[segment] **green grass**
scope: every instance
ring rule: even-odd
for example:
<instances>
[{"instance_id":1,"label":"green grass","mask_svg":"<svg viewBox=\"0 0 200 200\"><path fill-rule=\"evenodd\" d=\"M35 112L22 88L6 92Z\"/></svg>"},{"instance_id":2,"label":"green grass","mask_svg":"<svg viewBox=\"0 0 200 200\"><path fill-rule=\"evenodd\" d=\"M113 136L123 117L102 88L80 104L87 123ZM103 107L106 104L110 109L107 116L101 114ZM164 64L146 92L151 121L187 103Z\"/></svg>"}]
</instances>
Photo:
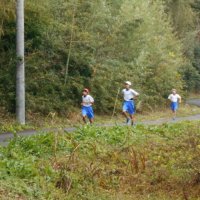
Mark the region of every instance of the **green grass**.
<instances>
[{"instance_id":1,"label":"green grass","mask_svg":"<svg viewBox=\"0 0 200 200\"><path fill-rule=\"evenodd\" d=\"M191 99L199 99L200 97L200 92L198 93L193 93L189 95Z\"/></svg>"},{"instance_id":2,"label":"green grass","mask_svg":"<svg viewBox=\"0 0 200 200\"><path fill-rule=\"evenodd\" d=\"M76 126L80 124L83 124L80 112L76 111L78 112L73 113L66 118L67 117L60 117L55 114L51 113L45 118L43 117L38 116L38 118L34 117L32 117L32 124L33 124L39 127L45 126L46 127L65 127ZM136 115L137 120L141 122L144 121L153 120L164 119L168 119L172 117L170 109L166 108L161 108L157 111L151 111L153 112L147 111L143 111L142 113L138 112ZM95 115L95 123L100 124L118 123L124 122L124 118L122 115L120 110L119 110L116 115L112 117L112 113L111 113L107 115ZM186 105L185 103L181 104L177 115L178 117L189 116L197 114L200 114L200 107L190 105Z\"/></svg>"},{"instance_id":3,"label":"green grass","mask_svg":"<svg viewBox=\"0 0 200 200\"><path fill-rule=\"evenodd\" d=\"M0 199L41 199L72 200L76 199L89 200L127 200L131 199L146 200L180 200L185 199L198 200L200 192L200 126L200 122L183 122L176 124L166 124L159 126L145 126L139 125L135 128L129 127L122 127L102 128L87 126L83 127L72 133L65 133L61 131L24 138L22 137L16 138L6 147L0 147Z\"/></svg>"},{"instance_id":4,"label":"green grass","mask_svg":"<svg viewBox=\"0 0 200 200\"><path fill-rule=\"evenodd\" d=\"M16 133L24 130L35 129L37 128L35 126L27 125L21 125L17 123L13 122L12 123L2 124L0 126L0 134L3 133L10 132L14 134L16 134Z\"/></svg>"},{"instance_id":5,"label":"green grass","mask_svg":"<svg viewBox=\"0 0 200 200\"><path fill-rule=\"evenodd\" d=\"M33 129L42 130L40 129L55 127L70 127L79 125L83 124L82 119L80 114L80 110L77 110L77 112L71 113L70 112L68 116L62 116L64 117L59 116L55 113L50 113L46 116L42 116L37 114L27 114L27 124L24 126L17 124L13 115L0 115L0 133L7 132L12 132L14 133L22 130ZM137 121L141 122L143 121L163 119L170 119L171 117L171 112L170 110L165 108L166 109L160 109L157 111L137 113L136 115ZM119 123L124 122L124 117L120 114L119 110L118 114L113 117L111 115L95 115L95 123L98 124L102 124ZM178 117L189 116L197 114L200 114L200 107L195 106L187 105L183 103L180 107L177 115Z\"/></svg>"}]
</instances>

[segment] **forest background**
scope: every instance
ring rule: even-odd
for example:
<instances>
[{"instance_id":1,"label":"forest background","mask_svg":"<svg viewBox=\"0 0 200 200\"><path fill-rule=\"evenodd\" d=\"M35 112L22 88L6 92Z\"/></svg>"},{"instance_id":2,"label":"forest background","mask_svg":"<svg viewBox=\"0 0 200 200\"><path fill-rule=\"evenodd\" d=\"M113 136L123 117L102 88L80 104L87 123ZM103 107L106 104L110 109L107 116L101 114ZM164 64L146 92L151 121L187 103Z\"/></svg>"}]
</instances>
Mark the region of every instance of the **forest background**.
<instances>
[{"instance_id":1,"label":"forest background","mask_svg":"<svg viewBox=\"0 0 200 200\"><path fill-rule=\"evenodd\" d=\"M110 0L45 0L41 1L35 0L27 0L25 7L25 37L26 93L26 109L28 114L37 113L45 115L53 111L64 116L77 111L80 106L80 99L83 87L88 87L95 99L95 109L98 114L105 114L112 111L118 90L122 88L124 80L130 80L133 84L133 88L142 94L137 103L140 110L153 110L157 108L166 106L166 99L171 89L176 88L183 96L193 92L198 92L200 88L200 29L199 25L200 15L200 0L194 0ZM0 105L2 112L15 113L15 78L17 60L15 50L16 26L15 0L0 0ZM117 108L121 109L121 102L118 98Z\"/></svg>"}]
</instances>

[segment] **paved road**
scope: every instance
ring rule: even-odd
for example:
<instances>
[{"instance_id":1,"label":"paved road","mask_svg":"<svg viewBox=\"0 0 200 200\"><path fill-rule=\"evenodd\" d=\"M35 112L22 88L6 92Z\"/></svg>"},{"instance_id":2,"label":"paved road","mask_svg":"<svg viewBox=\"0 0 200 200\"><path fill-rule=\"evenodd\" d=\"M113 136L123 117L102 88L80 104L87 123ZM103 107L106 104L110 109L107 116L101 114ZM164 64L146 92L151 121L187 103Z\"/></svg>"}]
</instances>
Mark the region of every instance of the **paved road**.
<instances>
[{"instance_id":1,"label":"paved road","mask_svg":"<svg viewBox=\"0 0 200 200\"><path fill-rule=\"evenodd\" d=\"M176 123L181 121L192 120L200 120L200 114L197 114L195 115L183 117L179 117L175 120L163 118L161 119L149 121L146 121L138 122L138 124L155 125L157 125L165 123ZM57 131L60 129L56 128L54 129L44 129L39 131L33 130L28 130L22 131L17 133L18 136L30 136L32 135L46 133L50 131ZM14 137L15 136L11 133L2 133L4 134L0 134L0 145L7 145L8 141ZM122 123L119 123L115 124L98 124L95 126L106 127L111 127L117 125L121 126L125 126L127 124ZM186 102L187 103L193 105L199 106L200 108L200 99L191 99ZM63 128L64 131L68 132L72 132L76 130L75 126L70 128Z\"/></svg>"}]
</instances>

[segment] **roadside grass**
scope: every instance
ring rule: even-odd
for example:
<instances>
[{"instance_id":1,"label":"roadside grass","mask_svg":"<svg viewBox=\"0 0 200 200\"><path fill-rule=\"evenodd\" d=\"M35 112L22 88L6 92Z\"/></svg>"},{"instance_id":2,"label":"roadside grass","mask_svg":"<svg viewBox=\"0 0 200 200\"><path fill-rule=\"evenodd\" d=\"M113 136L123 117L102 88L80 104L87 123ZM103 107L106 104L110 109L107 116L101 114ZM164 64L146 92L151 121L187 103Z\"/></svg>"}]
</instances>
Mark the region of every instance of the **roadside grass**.
<instances>
[{"instance_id":1,"label":"roadside grass","mask_svg":"<svg viewBox=\"0 0 200 200\"><path fill-rule=\"evenodd\" d=\"M58 116L57 113L51 112L46 116L42 116L37 113L33 114L31 113L27 113L27 121L25 126L17 124L13 115L6 114L0 113L0 134L6 132L10 132L15 133L23 130L27 130L31 129L40 130L46 128L64 128L82 125L84 125L82 120L79 108L74 113L70 113L66 116ZM160 108L159 110L153 111L147 111L137 112L136 117L138 122L149 121L163 119L171 119L171 112L169 108ZM125 122L125 120L119 109L118 112L112 117L112 113L107 115L95 115L95 124L117 124ZM178 111L177 117L192 116L190 115L200 114L200 107L195 106L182 103Z\"/></svg>"},{"instance_id":2,"label":"roadside grass","mask_svg":"<svg viewBox=\"0 0 200 200\"><path fill-rule=\"evenodd\" d=\"M190 99L200 99L200 92L198 93L193 93L189 95L190 97Z\"/></svg>"},{"instance_id":3,"label":"roadside grass","mask_svg":"<svg viewBox=\"0 0 200 200\"><path fill-rule=\"evenodd\" d=\"M199 121L191 122L188 121L175 124L165 124L157 126L150 126L138 125L134 128L130 127L121 127L117 126L109 128L90 126L85 126L72 133L68 133L60 131L28 137L17 137L13 139L7 147L0 147L0 199L33 199L41 200L45 199L68 200L80 199L85 200L114 200L118 199L123 200L135 199L142 200L186 200L184 199L196 200L200 199L200 125Z\"/></svg>"},{"instance_id":4,"label":"roadside grass","mask_svg":"<svg viewBox=\"0 0 200 200\"><path fill-rule=\"evenodd\" d=\"M31 118L30 123L37 126L38 127L44 127L42 126L49 127L70 127L79 125L83 125L82 119L81 117L80 110L77 110L77 112L71 113L68 116L64 117L60 117L55 113L51 113L47 116L45 118L38 115L39 116L34 116L28 118ZM159 110L155 111L148 111L138 112L136 115L137 120L141 122L144 121L152 120L165 119L169 119L172 117L171 112L169 108L160 108ZM107 115L95 115L95 124L101 124L122 123L126 120L124 120L124 116L121 114L121 110L117 110L119 111L113 116L112 117L112 113L111 113ZM190 115L200 114L200 107L195 106L182 103L178 111L177 117L192 116Z\"/></svg>"},{"instance_id":5,"label":"roadside grass","mask_svg":"<svg viewBox=\"0 0 200 200\"><path fill-rule=\"evenodd\" d=\"M166 109L161 109L157 111L149 112L144 113L141 115L138 114L137 119L141 121L151 120L164 119L168 119L172 118L172 114L170 109L168 108L164 108ZM193 115L200 114L200 107L194 106L195 105L190 105L183 103L182 103L179 108L178 112L177 113L177 117L182 117L189 116Z\"/></svg>"},{"instance_id":6,"label":"roadside grass","mask_svg":"<svg viewBox=\"0 0 200 200\"><path fill-rule=\"evenodd\" d=\"M20 131L31 129L35 129L36 128L35 126L28 123L25 125L21 125L17 123L16 123L15 119L12 115L8 114L4 114L3 112L0 112L0 134L3 133L10 132L14 134Z\"/></svg>"}]
</instances>

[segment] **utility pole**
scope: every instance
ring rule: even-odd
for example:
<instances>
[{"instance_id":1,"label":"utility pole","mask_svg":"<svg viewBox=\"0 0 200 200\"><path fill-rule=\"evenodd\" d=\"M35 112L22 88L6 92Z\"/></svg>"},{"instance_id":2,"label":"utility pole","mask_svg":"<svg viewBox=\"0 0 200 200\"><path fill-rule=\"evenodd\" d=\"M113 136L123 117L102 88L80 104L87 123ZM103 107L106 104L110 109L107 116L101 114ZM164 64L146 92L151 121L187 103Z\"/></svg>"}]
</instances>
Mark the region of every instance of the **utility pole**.
<instances>
[{"instance_id":1,"label":"utility pole","mask_svg":"<svg viewBox=\"0 0 200 200\"><path fill-rule=\"evenodd\" d=\"M17 30L16 37L16 54L17 58L16 75L16 117L17 121L21 124L25 124L25 74L24 55L24 0L16 0L16 32Z\"/></svg>"}]
</instances>

